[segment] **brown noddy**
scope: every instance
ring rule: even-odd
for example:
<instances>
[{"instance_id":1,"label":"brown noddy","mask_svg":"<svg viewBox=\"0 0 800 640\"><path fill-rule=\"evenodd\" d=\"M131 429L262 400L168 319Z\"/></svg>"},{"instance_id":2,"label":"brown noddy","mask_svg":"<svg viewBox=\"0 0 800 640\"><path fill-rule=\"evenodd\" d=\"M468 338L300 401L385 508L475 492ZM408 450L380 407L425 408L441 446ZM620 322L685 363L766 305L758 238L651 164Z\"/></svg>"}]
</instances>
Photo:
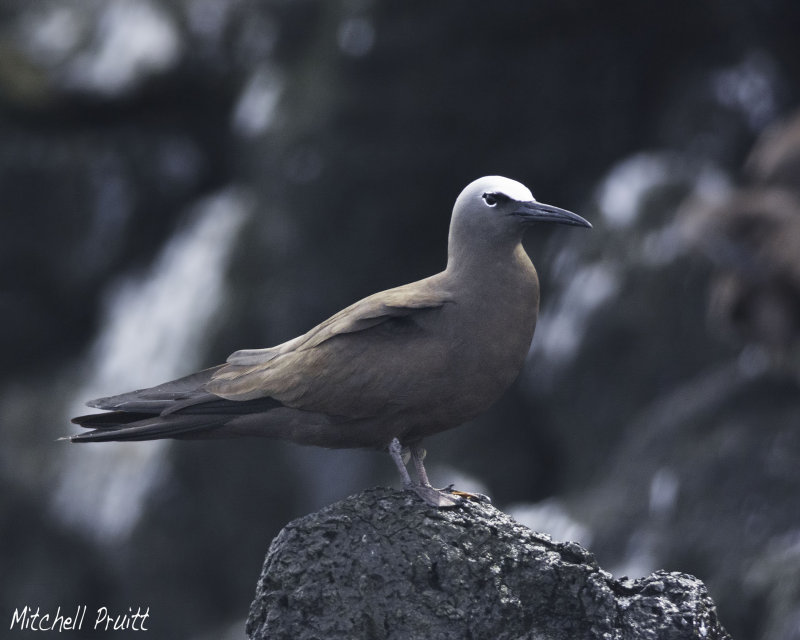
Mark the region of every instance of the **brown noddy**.
<instances>
[{"instance_id":1,"label":"brown noddy","mask_svg":"<svg viewBox=\"0 0 800 640\"><path fill-rule=\"evenodd\" d=\"M405 484L433 506L453 506L464 494L431 488L424 467L421 443L424 437L458 426L482 412L498 399L520 372L532 340L539 307L539 285L536 271L521 243L524 231L533 224L543 221L591 228L591 224L577 214L536 201L526 186L504 177L488 176L469 183L456 200L450 224L447 266L442 272L422 280L371 295L346 308L299 337L271 348L236 351L223 364L158 386L90 401L87 405L107 412L76 417L72 422L93 430L68 437L72 442L91 442L260 436L331 448L370 448L390 451ZM402 456L408 450L417 473L417 483L411 481Z\"/></svg>"}]
</instances>

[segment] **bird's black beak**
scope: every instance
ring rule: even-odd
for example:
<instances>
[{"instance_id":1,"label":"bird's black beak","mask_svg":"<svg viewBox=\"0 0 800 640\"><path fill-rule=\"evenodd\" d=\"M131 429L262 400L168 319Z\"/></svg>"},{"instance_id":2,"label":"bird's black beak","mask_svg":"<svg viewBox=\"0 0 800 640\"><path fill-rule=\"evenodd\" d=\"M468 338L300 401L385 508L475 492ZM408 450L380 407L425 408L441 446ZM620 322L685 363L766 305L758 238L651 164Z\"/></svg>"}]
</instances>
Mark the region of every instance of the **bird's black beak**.
<instances>
[{"instance_id":1,"label":"bird's black beak","mask_svg":"<svg viewBox=\"0 0 800 640\"><path fill-rule=\"evenodd\" d=\"M582 217L570 211L546 204L535 201L519 202L513 214L521 218L527 222L547 222L592 228L592 225Z\"/></svg>"}]
</instances>

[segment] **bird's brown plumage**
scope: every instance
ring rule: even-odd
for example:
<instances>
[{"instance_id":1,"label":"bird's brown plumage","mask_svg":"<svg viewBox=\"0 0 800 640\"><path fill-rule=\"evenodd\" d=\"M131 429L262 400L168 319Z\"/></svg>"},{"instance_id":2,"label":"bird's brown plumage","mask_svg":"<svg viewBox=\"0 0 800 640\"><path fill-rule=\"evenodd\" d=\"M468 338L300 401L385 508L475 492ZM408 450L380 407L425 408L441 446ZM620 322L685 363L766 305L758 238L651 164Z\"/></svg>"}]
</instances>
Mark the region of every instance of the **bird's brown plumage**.
<instances>
[{"instance_id":1,"label":"bird's brown plumage","mask_svg":"<svg viewBox=\"0 0 800 640\"><path fill-rule=\"evenodd\" d=\"M456 426L482 412L501 395L521 370L533 335L539 305L539 287L536 272L520 241L527 225L538 220L591 226L577 215L536 202L525 187L506 178L488 177L472 182L457 199L451 223L447 267L443 272L419 281L375 294L346 308L299 337L275 347L234 352L225 364L164 385L90 402L92 406L112 412L75 418L74 422L95 430L71 437L76 442L174 437L182 438L258 435L329 447L361 447L386 448L394 439L413 446L426 436Z\"/></svg>"}]
</instances>

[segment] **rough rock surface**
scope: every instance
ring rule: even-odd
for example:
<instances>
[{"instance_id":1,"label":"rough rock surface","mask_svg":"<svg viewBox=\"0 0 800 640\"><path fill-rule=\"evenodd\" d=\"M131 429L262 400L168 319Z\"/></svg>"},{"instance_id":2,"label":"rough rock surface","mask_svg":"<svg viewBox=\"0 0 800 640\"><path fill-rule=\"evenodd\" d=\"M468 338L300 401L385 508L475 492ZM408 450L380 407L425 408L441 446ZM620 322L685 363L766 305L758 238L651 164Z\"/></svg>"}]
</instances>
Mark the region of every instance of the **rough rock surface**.
<instances>
[{"instance_id":1,"label":"rough rock surface","mask_svg":"<svg viewBox=\"0 0 800 640\"><path fill-rule=\"evenodd\" d=\"M548 536L531 531L488 504L471 502L449 510L434 510L409 493L379 488L365 491L288 524L273 541L268 553L246 626L250 640L366 638L375 639L494 639L646 639L731 638L717 620L715 606L702 582L687 574L658 572L637 581L617 580L598 566L593 556L575 542L556 543Z\"/></svg>"}]
</instances>

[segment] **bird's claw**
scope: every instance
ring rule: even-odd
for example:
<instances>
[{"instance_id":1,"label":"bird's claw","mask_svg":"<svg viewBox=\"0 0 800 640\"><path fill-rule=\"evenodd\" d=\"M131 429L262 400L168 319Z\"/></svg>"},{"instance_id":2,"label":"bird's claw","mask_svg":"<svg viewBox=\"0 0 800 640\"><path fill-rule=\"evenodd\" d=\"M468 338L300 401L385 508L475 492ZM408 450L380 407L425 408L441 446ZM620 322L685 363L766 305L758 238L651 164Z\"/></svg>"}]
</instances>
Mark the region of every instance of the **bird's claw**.
<instances>
[{"instance_id":1,"label":"bird's claw","mask_svg":"<svg viewBox=\"0 0 800 640\"><path fill-rule=\"evenodd\" d=\"M452 494L461 498L480 503L487 504L491 504L491 498L484 494L467 492L456 490L450 488L454 485L450 485L447 489Z\"/></svg>"},{"instance_id":2,"label":"bird's claw","mask_svg":"<svg viewBox=\"0 0 800 640\"><path fill-rule=\"evenodd\" d=\"M442 489L437 489L429 485L420 484L406 486L405 488L414 492L426 503L437 508L448 508L457 506L467 500L487 504L491 504L491 499L487 496L482 494L453 490L453 483Z\"/></svg>"},{"instance_id":3,"label":"bird's claw","mask_svg":"<svg viewBox=\"0 0 800 640\"><path fill-rule=\"evenodd\" d=\"M408 488L415 492L423 501L431 506L438 508L448 508L457 506L463 502L463 498L454 494L449 493L445 490L440 490L428 485L414 485Z\"/></svg>"}]
</instances>

